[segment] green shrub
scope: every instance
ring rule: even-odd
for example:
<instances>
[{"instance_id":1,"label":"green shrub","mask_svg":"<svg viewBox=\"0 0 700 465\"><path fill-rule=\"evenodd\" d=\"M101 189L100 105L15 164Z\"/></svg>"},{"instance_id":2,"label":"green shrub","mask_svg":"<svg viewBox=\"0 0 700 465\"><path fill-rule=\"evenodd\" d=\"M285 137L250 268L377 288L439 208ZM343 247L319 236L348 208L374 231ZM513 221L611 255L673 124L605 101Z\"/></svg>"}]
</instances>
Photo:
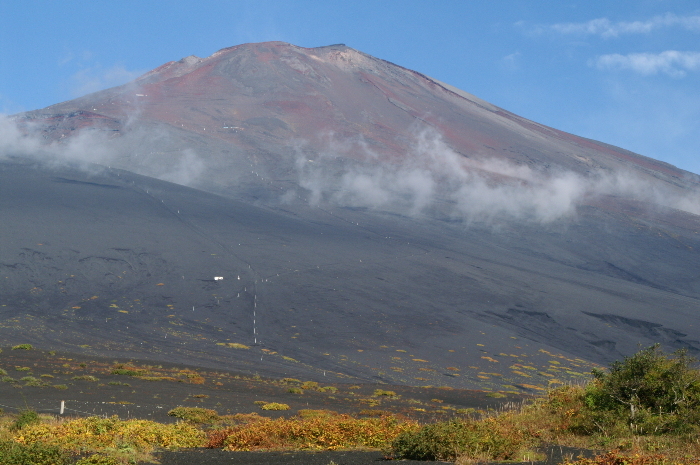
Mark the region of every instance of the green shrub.
<instances>
[{"instance_id":1,"label":"green shrub","mask_svg":"<svg viewBox=\"0 0 700 465\"><path fill-rule=\"evenodd\" d=\"M273 410L277 411L284 410L289 410L290 406L286 404L282 403L277 403L273 402L271 403L267 403L261 406L261 409L266 410Z\"/></svg>"},{"instance_id":2,"label":"green shrub","mask_svg":"<svg viewBox=\"0 0 700 465\"><path fill-rule=\"evenodd\" d=\"M75 376L71 378L74 380L83 380L92 382L96 382L100 380L96 377L91 375L78 375L80 376Z\"/></svg>"},{"instance_id":3,"label":"green shrub","mask_svg":"<svg viewBox=\"0 0 700 465\"><path fill-rule=\"evenodd\" d=\"M67 390L68 388L68 386L64 384L59 384L57 385L53 385L52 387L56 389L63 390Z\"/></svg>"},{"instance_id":4,"label":"green shrub","mask_svg":"<svg viewBox=\"0 0 700 465\"><path fill-rule=\"evenodd\" d=\"M128 383L121 382L115 381L111 381L107 383L109 385L120 386L125 386L129 387L132 386Z\"/></svg>"},{"instance_id":5,"label":"green shrub","mask_svg":"<svg viewBox=\"0 0 700 465\"><path fill-rule=\"evenodd\" d=\"M44 384L41 380L36 378L32 376L28 376L21 378L20 381L24 382L26 386L44 386Z\"/></svg>"},{"instance_id":6,"label":"green shrub","mask_svg":"<svg viewBox=\"0 0 700 465\"><path fill-rule=\"evenodd\" d=\"M39 423L40 421L38 414L33 410L28 409L20 411L15 420L10 426L10 430L15 431L20 430L28 426Z\"/></svg>"},{"instance_id":7,"label":"green shrub","mask_svg":"<svg viewBox=\"0 0 700 465\"><path fill-rule=\"evenodd\" d=\"M511 460L522 457L522 453L527 450L532 440L520 431L505 428L494 419L481 420L483 421L454 420L426 425L416 431L407 431L398 436L392 443L392 449L396 458L414 460L455 461L458 457L481 460Z\"/></svg>"},{"instance_id":8,"label":"green shrub","mask_svg":"<svg viewBox=\"0 0 700 465\"><path fill-rule=\"evenodd\" d=\"M34 347L30 344L28 344L24 343L26 344L21 344L13 346L12 349L13 350L32 350L33 348Z\"/></svg>"},{"instance_id":9,"label":"green shrub","mask_svg":"<svg viewBox=\"0 0 700 465\"><path fill-rule=\"evenodd\" d=\"M686 433L700 422L700 372L691 366L695 361L683 350L674 352L671 356L666 356L657 344L611 365L609 372L594 370L594 380L586 388L584 397L586 420L579 425L581 430L588 433L595 432L610 434L614 431L626 428L637 434Z\"/></svg>"},{"instance_id":10,"label":"green shrub","mask_svg":"<svg viewBox=\"0 0 700 465\"><path fill-rule=\"evenodd\" d=\"M289 388L288 391L289 393L298 394L303 394L303 389L296 387L291 387L293 388Z\"/></svg>"},{"instance_id":11,"label":"green shrub","mask_svg":"<svg viewBox=\"0 0 700 465\"><path fill-rule=\"evenodd\" d=\"M0 369L0 376L5 376L7 375L7 371L1 368Z\"/></svg>"},{"instance_id":12,"label":"green shrub","mask_svg":"<svg viewBox=\"0 0 700 465\"><path fill-rule=\"evenodd\" d=\"M314 390L318 389L319 385L317 382L310 381L306 381L301 384L301 388L303 389L307 389Z\"/></svg>"},{"instance_id":13,"label":"green shrub","mask_svg":"<svg viewBox=\"0 0 700 465\"><path fill-rule=\"evenodd\" d=\"M17 381L13 378L9 376L3 376L0 380L0 381L10 383L16 383Z\"/></svg>"},{"instance_id":14,"label":"green shrub","mask_svg":"<svg viewBox=\"0 0 700 465\"><path fill-rule=\"evenodd\" d=\"M55 446L48 446L41 443L27 444L29 445L20 444L10 440L0 441L0 465L66 465L70 463L70 459L68 455Z\"/></svg>"},{"instance_id":15,"label":"green shrub","mask_svg":"<svg viewBox=\"0 0 700 465\"><path fill-rule=\"evenodd\" d=\"M119 465L120 461L116 457L112 457L107 455L98 454L94 454L87 457L82 458L77 461L75 465Z\"/></svg>"},{"instance_id":16,"label":"green shrub","mask_svg":"<svg viewBox=\"0 0 700 465\"><path fill-rule=\"evenodd\" d=\"M146 374L147 374L147 372L142 370L136 370L121 368L116 368L111 371L111 374L119 375L132 376L142 376Z\"/></svg>"},{"instance_id":17,"label":"green shrub","mask_svg":"<svg viewBox=\"0 0 700 465\"><path fill-rule=\"evenodd\" d=\"M179 406L169 411L168 415L196 424L209 424L220 420L220 416L215 410L195 407L185 407Z\"/></svg>"},{"instance_id":18,"label":"green shrub","mask_svg":"<svg viewBox=\"0 0 700 465\"><path fill-rule=\"evenodd\" d=\"M378 397L381 396L393 397L397 397L397 396L396 392L387 390L377 389L376 389L373 394L373 395Z\"/></svg>"}]
</instances>

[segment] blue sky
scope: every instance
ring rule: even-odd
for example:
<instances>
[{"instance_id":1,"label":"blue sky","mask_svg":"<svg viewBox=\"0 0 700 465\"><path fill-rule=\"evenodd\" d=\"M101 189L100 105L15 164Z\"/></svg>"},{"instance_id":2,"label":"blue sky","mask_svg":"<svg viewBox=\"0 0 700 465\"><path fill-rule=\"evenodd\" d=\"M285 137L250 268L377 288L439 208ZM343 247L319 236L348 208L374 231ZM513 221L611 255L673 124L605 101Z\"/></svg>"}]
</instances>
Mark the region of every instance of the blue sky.
<instances>
[{"instance_id":1,"label":"blue sky","mask_svg":"<svg viewBox=\"0 0 700 465\"><path fill-rule=\"evenodd\" d=\"M279 40L306 47L340 43L442 80L526 118L566 131L619 146L700 174L700 5L697 0L577 1L473 1L463 0L247 1L82 1L68 0L56 1L0 1L0 114L39 108L125 82L168 61L190 55L207 56L220 49L241 43Z\"/></svg>"}]
</instances>

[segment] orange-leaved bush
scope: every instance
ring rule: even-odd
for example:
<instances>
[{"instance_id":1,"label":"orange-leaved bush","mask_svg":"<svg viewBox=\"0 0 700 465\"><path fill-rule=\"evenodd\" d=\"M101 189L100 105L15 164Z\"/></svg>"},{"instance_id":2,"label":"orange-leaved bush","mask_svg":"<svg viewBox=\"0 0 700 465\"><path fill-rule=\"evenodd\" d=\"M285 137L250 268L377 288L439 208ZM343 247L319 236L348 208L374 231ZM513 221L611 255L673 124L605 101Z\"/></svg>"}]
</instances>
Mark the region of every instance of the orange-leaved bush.
<instances>
[{"instance_id":1,"label":"orange-leaved bush","mask_svg":"<svg viewBox=\"0 0 700 465\"><path fill-rule=\"evenodd\" d=\"M354 418L347 415L324 415L302 418L298 417L270 419L262 418L258 421L210 432L207 447L238 451L274 449L320 449L331 450L360 447L385 448L401 433L418 429L417 423L409 420L402 420L392 416L377 418Z\"/></svg>"}]
</instances>

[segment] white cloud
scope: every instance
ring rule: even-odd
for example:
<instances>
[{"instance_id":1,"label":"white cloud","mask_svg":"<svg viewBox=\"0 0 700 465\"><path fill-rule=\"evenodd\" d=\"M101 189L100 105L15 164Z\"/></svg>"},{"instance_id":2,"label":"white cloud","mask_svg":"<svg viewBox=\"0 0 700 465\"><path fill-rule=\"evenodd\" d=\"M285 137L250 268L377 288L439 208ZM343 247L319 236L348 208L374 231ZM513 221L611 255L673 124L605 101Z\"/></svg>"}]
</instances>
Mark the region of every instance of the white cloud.
<instances>
[{"instance_id":1,"label":"white cloud","mask_svg":"<svg viewBox=\"0 0 700 465\"><path fill-rule=\"evenodd\" d=\"M500 62L503 68L512 71L516 70L520 68L520 62L522 58L522 54L519 52L515 52L502 58Z\"/></svg>"},{"instance_id":2,"label":"white cloud","mask_svg":"<svg viewBox=\"0 0 700 465\"><path fill-rule=\"evenodd\" d=\"M678 27L692 31L700 31L700 16L679 16L672 13L668 13L664 15L655 16L648 20L644 21L634 21L630 22L626 21L613 22L606 18L599 18L580 23L560 23L549 26L548 29L563 34L594 35L599 35L605 38L617 37L621 35L630 34L645 34L657 29L671 27Z\"/></svg>"},{"instance_id":3,"label":"white cloud","mask_svg":"<svg viewBox=\"0 0 700 465\"><path fill-rule=\"evenodd\" d=\"M128 70L121 65L115 65L107 69L102 68L100 64L84 68L75 73L71 78L71 93L76 97L112 87L124 84L142 75L145 72L141 70L132 71Z\"/></svg>"},{"instance_id":4,"label":"white cloud","mask_svg":"<svg viewBox=\"0 0 700 465\"><path fill-rule=\"evenodd\" d=\"M630 70L645 75L649 75L663 73L673 77L684 77L687 71L695 71L700 70L700 52L684 52L671 50L658 53L636 53L624 55L618 54L609 54L600 56L589 63L600 69L617 69Z\"/></svg>"}]
</instances>

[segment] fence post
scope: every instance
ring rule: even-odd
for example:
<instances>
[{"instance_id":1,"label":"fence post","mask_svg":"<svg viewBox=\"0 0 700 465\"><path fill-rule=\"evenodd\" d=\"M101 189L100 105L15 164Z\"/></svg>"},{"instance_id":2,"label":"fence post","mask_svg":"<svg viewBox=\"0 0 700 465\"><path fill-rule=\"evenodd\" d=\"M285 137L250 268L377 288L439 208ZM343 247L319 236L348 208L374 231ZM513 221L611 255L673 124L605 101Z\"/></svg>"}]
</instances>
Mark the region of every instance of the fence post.
<instances>
[{"instance_id":1,"label":"fence post","mask_svg":"<svg viewBox=\"0 0 700 465\"><path fill-rule=\"evenodd\" d=\"M63 415L65 406L65 401L62 400L61 402L60 411L60 415Z\"/></svg>"}]
</instances>

